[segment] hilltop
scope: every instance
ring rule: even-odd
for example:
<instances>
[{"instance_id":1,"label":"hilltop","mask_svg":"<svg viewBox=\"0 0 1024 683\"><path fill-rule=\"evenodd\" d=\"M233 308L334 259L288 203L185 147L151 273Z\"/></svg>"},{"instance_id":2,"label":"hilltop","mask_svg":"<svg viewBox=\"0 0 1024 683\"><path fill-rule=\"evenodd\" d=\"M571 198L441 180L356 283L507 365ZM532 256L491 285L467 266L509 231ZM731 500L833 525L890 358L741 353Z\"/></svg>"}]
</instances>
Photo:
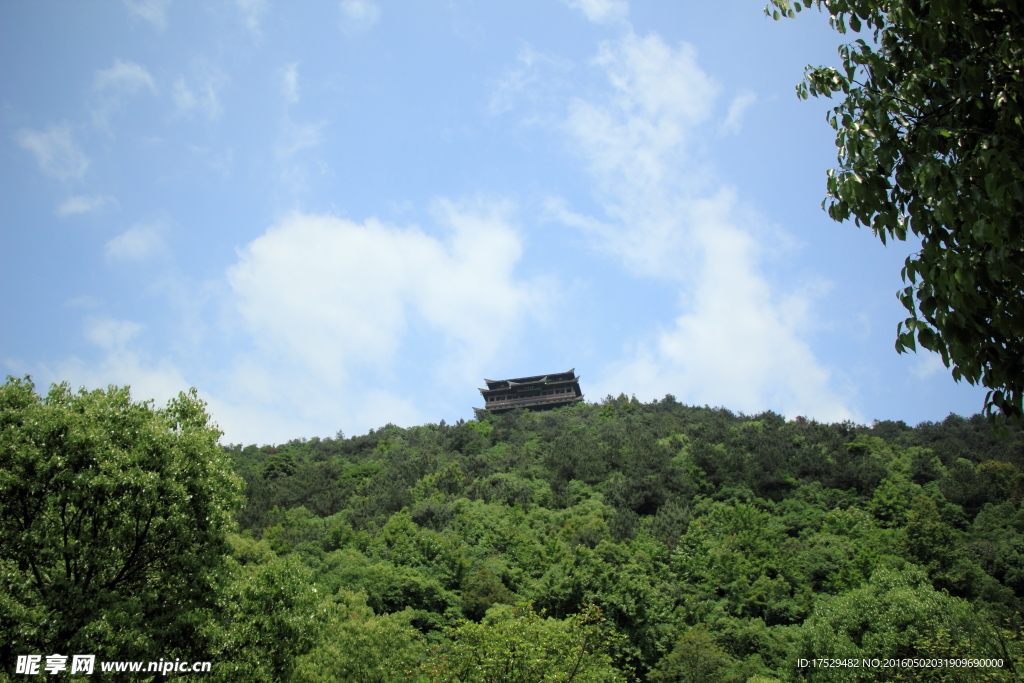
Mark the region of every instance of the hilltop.
<instances>
[{"instance_id":1,"label":"hilltop","mask_svg":"<svg viewBox=\"0 0 1024 683\"><path fill-rule=\"evenodd\" d=\"M672 681L684 671L706 670L710 680L745 681L756 675L785 680L859 680L796 666L799 658L997 657L1022 667L1024 606L1024 435L1019 428L1000 440L980 415L912 426L897 422L824 424L766 413L746 417L720 408L684 406L671 397L645 404L622 396L542 413L477 414L475 421L401 428L389 425L354 438L296 440L272 447L228 447L237 473L245 480L245 501L232 542L242 562L264 563L291 557L320 590L363 602L370 619L403 613L409 642L439 643L467 618L485 632L538 612L560 625L599 610L609 661L619 676ZM871 681L892 671L858 671Z\"/></svg>"}]
</instances>

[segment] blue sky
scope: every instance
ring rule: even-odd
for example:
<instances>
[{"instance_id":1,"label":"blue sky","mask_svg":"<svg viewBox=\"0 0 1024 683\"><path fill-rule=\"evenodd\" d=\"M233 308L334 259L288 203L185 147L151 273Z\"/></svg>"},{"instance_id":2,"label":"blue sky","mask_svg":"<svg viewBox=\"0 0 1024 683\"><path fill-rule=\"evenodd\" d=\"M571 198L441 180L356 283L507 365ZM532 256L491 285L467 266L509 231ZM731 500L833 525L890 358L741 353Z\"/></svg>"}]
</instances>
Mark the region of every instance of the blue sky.
<instances>
[{"instance_id":1,"label":"blue sky","mask_svg":"<svg viewBox=\"0 0 1024 683\"><path fill-rule=\"evenodd\" d=\"M900 266L913 245L883 245L867 231L832 222L821 209L826 170L835 164L833 133L824 120L828 101L800 102L793 92L806 64L835 63L840 38L817 11L780 23L763 17L761 1L728 3L523 0L512 2L283 2L271 0L113 0L109 2L9 2L0 4L0 286L3 290L0 362L8 374L94 387L130 383L135 397L163 400L195 385L230 442L273 443L299 437L357 434L389 422L404 425L470 418L483 380L576 369L589 400L623 392L646 401L670 393L686 403L841 420L902 419L912 424L980 410L984 391L954 381L935 356L894 353Z\"/></svg>"}]
</instances>

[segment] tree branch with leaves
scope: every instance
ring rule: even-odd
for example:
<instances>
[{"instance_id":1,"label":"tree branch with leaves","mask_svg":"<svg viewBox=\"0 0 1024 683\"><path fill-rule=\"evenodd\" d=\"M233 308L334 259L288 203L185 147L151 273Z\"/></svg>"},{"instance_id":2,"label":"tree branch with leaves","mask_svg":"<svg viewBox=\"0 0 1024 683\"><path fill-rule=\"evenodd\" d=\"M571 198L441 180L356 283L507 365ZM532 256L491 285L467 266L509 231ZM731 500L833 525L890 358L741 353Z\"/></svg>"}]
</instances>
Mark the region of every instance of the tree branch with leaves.
<instances>
[{"instance_id":1,"label":"tree branch with leaves","mask_svg":"<svg viewBox=\"0 0 1024 683\"><path fill-rule=\"evenodd\" d=\"M838 168L829 171L824 207L833 219L868 227L883 241L917 236L922 248L907 258L901 273L906 286L896 294L909 314L897 327L896 350L901 353L921 347L939 353L955 379L988 387L984 411L994 422L1000 414L1019 423L1024 411L1024 166L1024 2L1013 0L815 0L811 2L771 1L764 11L775 19L790 18L812 5L829 12L831 25L842 35L851 32L868 34L840 48L841 68L808 66L796 92L802 98L840 95L844 98L827 116L836 133Z\"/></svg>"}]
</instances>

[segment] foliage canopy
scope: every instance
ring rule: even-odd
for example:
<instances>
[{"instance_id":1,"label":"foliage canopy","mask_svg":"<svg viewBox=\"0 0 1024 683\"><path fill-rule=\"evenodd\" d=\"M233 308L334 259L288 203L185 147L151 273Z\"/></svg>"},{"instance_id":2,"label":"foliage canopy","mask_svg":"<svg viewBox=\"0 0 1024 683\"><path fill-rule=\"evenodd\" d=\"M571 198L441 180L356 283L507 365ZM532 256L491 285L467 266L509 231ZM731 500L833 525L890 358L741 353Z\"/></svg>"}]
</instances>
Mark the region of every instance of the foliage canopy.
<instances>
[{"instance_id":1,"label":"foliage canopy","mask_svg":"<svg viewBox=\"0 0 1024 683\"><path fill-rule=\"evenodd\" d=\"M6 663L25 651L90 652L121 659L153 652L203 654L192 650L196 615L211 604L218 572L228 549L225 540L239 496L238 482L218 442L220 431L210 424L202 402L193 393L181 394L162 409L131 401L127 387L75 393L66 385L54 385L45 398L36 394L31 380L10 379L0 387L0 614L0 658Z\"/></svg>"},{"instance_id":2,"label":"foliage canopy","mask_svg":"<svg viewBox=\"0 0 1024 683\"><path fill-rule=\"evenodd\" d=\"M670 397L647 404L623 397L541 413L478 414L476 421L402 428L389 425L354 438L297 440L277 446L231 447L236 469L246 480L247 502L238 519L246 537L232 540L238 561L260 566L300 557L333 617L311 651L299 657L292 680L404 681L575 680L762 682L843 680L834 670L799 668L796 660L825 652L840 656L960 657L964 637L976 655L1003 660L1001 667L936 671L934 680L1018 681L1024 654L1024 432L1010 426L1008 440L997 439L982 416L911 427L901 423L825 425L766 413L754 417L680 404ZM891 680L891 669L865 669L860 680ZM267 463L291 462L287 474Z\"/></svg>"},{"instance_id":3,"label":"foliage canopy","mask_svg":"<svg viewBox=\"0 0 1024 683\"><path fill-rule=\"evenodd\" d=\"M871 36L840 47L841 68L808 67L798 90L799 97L844 95L844 99L830 112L829 121L837 132L838 168L829 172L825 205L831 218L867 226L882 240L906 240L909 232L921 239L921 250L907 258L902 273L906 287L897 295L910 315L898 325L896 347L900 352L920 346L940 354L956 379L987 387L986 412L1021 420L1024 395L1024 128L1024 3L1013 0L813 0L817 7L828 9L831 23L840 33L868 31ZM809 1L772 0L765 12L779 19L811 6Z\"/></svg>"}]
</instances>

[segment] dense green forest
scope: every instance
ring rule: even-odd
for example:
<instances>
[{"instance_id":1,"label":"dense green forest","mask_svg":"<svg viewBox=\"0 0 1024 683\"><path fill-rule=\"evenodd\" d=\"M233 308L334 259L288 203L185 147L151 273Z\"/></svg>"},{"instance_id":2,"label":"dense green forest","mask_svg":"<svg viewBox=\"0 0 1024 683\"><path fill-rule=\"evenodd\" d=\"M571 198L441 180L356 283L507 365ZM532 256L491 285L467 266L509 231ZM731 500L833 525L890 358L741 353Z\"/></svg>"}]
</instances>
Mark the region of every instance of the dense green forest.
<instances>
[{"instance_id":1,"label":"dense green forest","mask_svg":"<svg viewBox=\"0 0 1024 683\"><path fill-rule=\"evenodd\" d=\"M277 447L229 447L235 469L245 481L245 503L238 516L241 534L230 538L237 560L250 566L289 562L322 592L360 606L359 616L380 629L401 623L404 664L379 680L399 680L433 650L491 630L499 646L509 620L532 618L559 628L600 624L608 667L594 663L591 679L671 681L856 680L1019 680L1024 671L1024 434L1018 429L1002 440L979 415L910 427L900 422L825 424L768 413L752 416L679 404L671 395L647 405L622 397L544 413L478 414L475 421L403 429L390 425L355 438L296 440ZM797 666L799 659L909 658L1002 658L1004 669L819 669ZM347 680L351 636L328 633L297 659L300 680ZM435 680L512 680L505 676L460 678L449 671Z\"/></svg>"},{"instance_id":2,"label":"dense green forest","mask_svg":"<svg viewBox=\"0 0 1024 683\"><path fill-rule=\"evenodd\" d=\"M197 396L183 394L163 410L131 401L126 389L73 393L64 385L38 397L29 380L8 380L0 394L0 679L24 680L11 672L17 655L91 652L108 659L193 658L213 661L212 672L185 677L205 681L464 681L704 681L752 683L775 681L1020 681L1024 665L1024 431L1014 426L1001 438L981 416L910 426L897 422L827 424L680 404L672 397L646 404L625 397L538 413L478 414L474 421L403 428L389 425L352 438L295 440L278 446L224 446ZM136 674L96 673L100 680L157 680Z\"/></svg>"}]
</instances>

